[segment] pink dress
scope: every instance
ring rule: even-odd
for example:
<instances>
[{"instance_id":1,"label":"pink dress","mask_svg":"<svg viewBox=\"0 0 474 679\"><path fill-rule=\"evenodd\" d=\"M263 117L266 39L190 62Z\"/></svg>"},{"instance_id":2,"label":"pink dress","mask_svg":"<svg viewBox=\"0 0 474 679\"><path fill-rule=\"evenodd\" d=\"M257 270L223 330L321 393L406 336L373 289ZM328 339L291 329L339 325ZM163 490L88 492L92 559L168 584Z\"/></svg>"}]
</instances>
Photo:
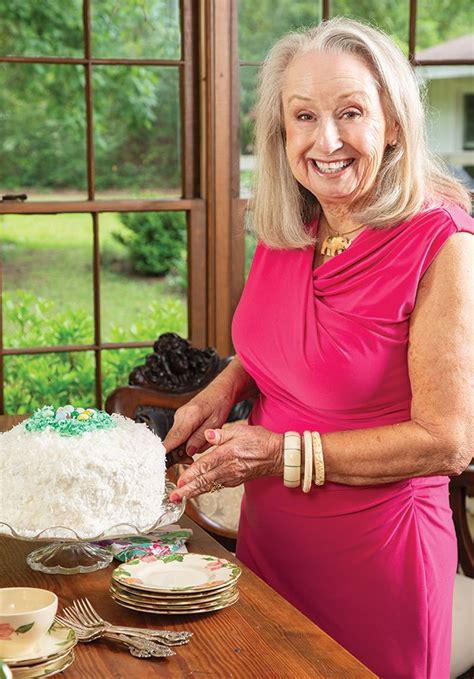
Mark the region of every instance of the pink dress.
<instances>
[{"instance_id":1,"label":"pink dress","mask_svg":"<svg viewBox=\"0 0 474 679\"><path fill-rule=\"evenodd\" d=\"M245 564L378 675L387 679L441 679L449 676L451 629L452 592L457 562L457 548L448 495L448 478L440 476L409 479L394 483L372 486L351 486L329 482L307 494L284 487L280 477L259 478L246 484L236 554ZM233 324L233 342L245 369L255 380L260 390L249 421L276 432L314 430L322 433L388 425L410 420L411 393L407 362L409 323L421 277L447 239L457 231L474 232L472 219L457 207L432 209L390 229L363 231L348 250L312 271L313 248L274 251L259 243Z\"/></svg>"}]
</instances>

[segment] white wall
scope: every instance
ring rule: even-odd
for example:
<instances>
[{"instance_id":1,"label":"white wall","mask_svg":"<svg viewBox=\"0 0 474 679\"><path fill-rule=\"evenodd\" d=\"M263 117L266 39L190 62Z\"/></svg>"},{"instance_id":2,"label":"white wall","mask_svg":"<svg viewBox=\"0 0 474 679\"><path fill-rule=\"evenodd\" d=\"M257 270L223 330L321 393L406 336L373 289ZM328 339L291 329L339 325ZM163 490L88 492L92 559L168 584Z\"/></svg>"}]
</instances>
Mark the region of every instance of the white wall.
<instances>
[{"instance_id":1,"label":"white wall","mask_svg":"<svg viewBox=\"0 0 474 679\"><path fill-rule=\"evenodd\" d=\"M466 77L432 79L428 83L427 96L428 118L428 137L431 149L442 157L452 165L474 165L474 150L463 150L464 110L463 98L465 93L474 93L474 78Z\"/></svg>"}]
</instances>

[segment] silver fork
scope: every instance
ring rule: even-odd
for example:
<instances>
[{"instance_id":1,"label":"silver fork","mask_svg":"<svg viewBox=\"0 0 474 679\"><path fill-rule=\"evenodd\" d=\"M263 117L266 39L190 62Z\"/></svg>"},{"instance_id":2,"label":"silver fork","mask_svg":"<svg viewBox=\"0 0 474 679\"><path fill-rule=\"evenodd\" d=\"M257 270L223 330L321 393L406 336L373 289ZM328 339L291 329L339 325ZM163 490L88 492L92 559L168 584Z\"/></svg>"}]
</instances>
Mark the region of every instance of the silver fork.
<instances>
[{"instance_id":1,"label":"silver fork","mask_svg":"<svg viewBox=\"0 0 474 679\"><path fill-rule=\"evenodd\" d=\"M127 647L129 651L133 656L141 658L160 657L167 657L175 655L175 651L168 647L157 643L150 639L140 638L136 636L131 637L127 635L102 630L98 628L94 629L85 627L76 623L68 617L57 615L55 621L74 630L79 641L85 643L90 642L102 637L118 642Z\"/></svg>"},{"instance_id":2,"label":"silver fork","mask_svg":"<svg viewBox=\"0 0 474 679\"><path fill-rule=\"evenodd\" d=\"M75 600L70 607L65 607L62 612L63 616L65 614L71 615L79 624L89 628L98 628L126 635L152 639L167 645L182 645L188 643L192 633L187 631L177 632L166 630L150 630L146 628L137 628L114 625L101 617L93 607L87 598Z\"/></svg>"}]
</instances>

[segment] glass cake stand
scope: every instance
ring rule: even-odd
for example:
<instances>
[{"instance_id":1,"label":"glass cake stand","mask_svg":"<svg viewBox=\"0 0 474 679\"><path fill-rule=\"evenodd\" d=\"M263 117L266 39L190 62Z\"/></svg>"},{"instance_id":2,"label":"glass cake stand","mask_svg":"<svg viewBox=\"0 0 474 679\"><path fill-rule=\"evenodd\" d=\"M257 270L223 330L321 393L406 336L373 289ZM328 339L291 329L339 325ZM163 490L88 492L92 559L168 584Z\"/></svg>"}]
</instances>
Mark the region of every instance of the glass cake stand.
<instances>
[{"instance_id":1,"label":"glass cake stand","mask_svg":"<svg viewBox=\"0 0 474 679\"><path fill-rule=\"evenodd\" d=\"M50 543L31 552L26 558L28 565L34 570L49 574L69 574L93 572L106 567L111 563L113 556L111 552L99 546L91 543L108 539L135 536L144 536L173 523L180 519L185 510L185 498L179 505L169 500L170 493L176 488L175 484L167 481L165 485L166 491L164 500L157 518L151 525L141 529L129 523L125 522L115 525L94 536L82 537L74 529L58 526L45 529L32 536L27 537L10 525L0 521L0 534L17 539L27 541L38 541Z\"/></svg>"}]
</instances>

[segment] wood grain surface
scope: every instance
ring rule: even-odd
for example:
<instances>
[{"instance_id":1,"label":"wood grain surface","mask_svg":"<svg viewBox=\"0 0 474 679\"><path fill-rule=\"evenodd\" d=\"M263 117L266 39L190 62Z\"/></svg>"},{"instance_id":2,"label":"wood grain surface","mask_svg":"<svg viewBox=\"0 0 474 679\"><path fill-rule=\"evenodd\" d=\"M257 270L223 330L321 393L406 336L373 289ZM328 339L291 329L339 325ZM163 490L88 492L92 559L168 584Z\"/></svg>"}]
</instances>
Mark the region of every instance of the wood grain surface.
<instances>
[{"instance_id":1,"label":"wood grain surface","mask_svg":"<svg viewBox=\"0 0 474 679\"><path fill-rule=\"evenodd\" d=\"M239 582L240 600L229 608L206 614L164 616L136 612L121 607L113 601L108 593L111 572L117 564L94 573L71 575L47 575L31 570L24 559L39 543L0 537L0 587L31 586L52 590L59 596L60 608L83 596L87 596L101 615L112 623L153 628L192 631L194 635L188 645L176 648L176 655L168 659L137 659L122 648L102 639L75 648L76 661L65 673L68 679L123 679L157 677L233 677L237 679L249 679L273 677L303 678L336 677L351 679L368 678L376 676L337 643L268 586L187 517L182 517L180 525L193 528L193 536L188 545L189 551L224 557L239 563L243 571ZM0 430L6 430L19 419L0 416ZM8 502L7 491L3 485L1 503Z\"/></svg>"}]
</instances>

